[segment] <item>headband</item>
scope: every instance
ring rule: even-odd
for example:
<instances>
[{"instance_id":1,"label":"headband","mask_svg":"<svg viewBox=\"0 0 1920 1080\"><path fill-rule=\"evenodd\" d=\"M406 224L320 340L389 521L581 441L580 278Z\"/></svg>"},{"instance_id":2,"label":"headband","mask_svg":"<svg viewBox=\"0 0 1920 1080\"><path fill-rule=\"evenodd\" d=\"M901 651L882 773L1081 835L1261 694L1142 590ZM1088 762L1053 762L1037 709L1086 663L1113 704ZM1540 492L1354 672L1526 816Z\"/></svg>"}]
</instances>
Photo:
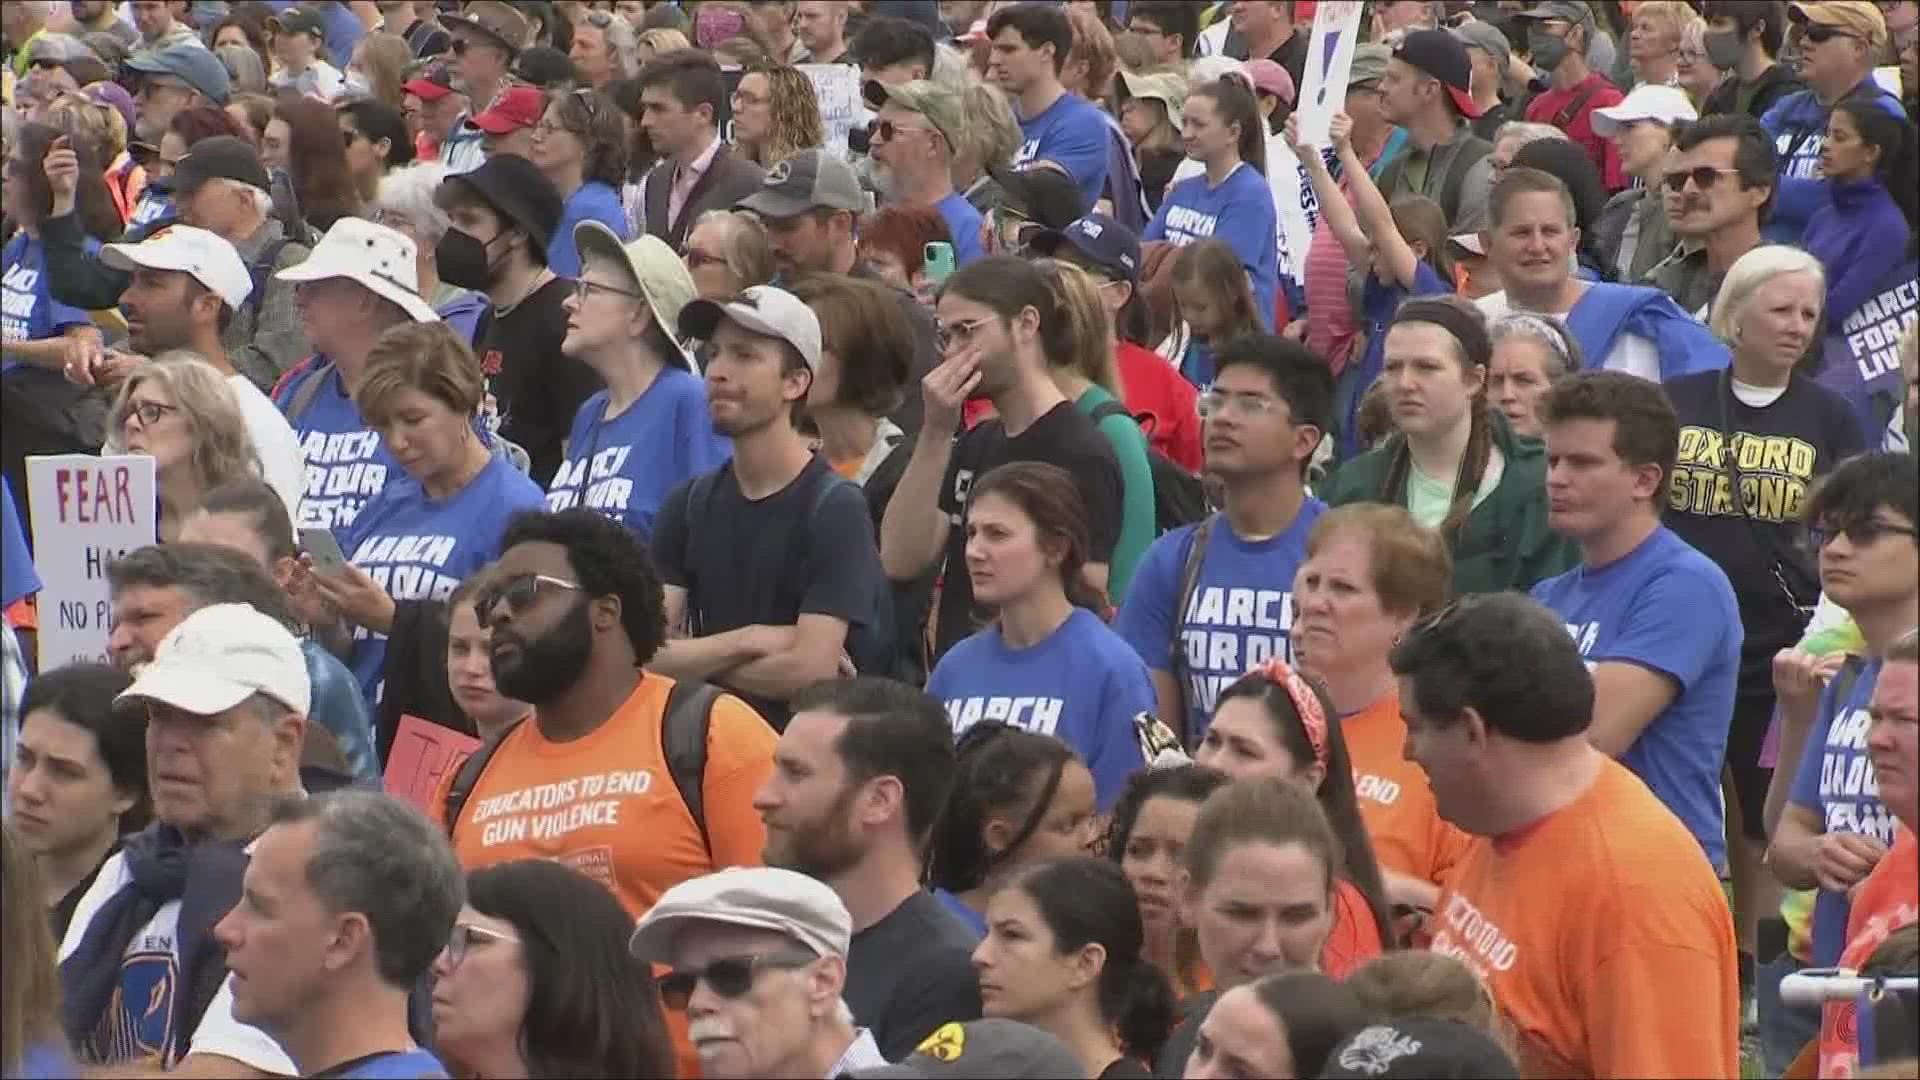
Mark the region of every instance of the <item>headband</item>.
<instances>
[{"instance_id":1,"label":"headband","mask_svg":"<svg viewBox=\"0 0 1920 1080\"><path fill-rule=\"evenodd\" d=\"M1541 316L1524 312L1515 312L1502 317L1495 322L1490 331L1490 338L1496 342L1517 332L1526 334L1538 340L1558 356L1564 369L1571 372L1574 366L1567 344L1566 332L1561 325Z\"/></svg>"},{"instance_id":2,"label":"headband","mask_svg":"<svg viewBox=\"0 0 1920 1080\"><path fill-rule=\"evenodd\" d=\"M1318 695L1302 676L1282 660L1273 659L1254 670L1269 682L1285 691L1299 716L1315 760L1323 769L1327 766L1328 750L1328 722Z\"/></svg>"},{"instance_id":3,"label":"headband","mask_svg":"<svg viewBox=\"0 0 1920 1080\"><path fill-rule=\"evenodd\" d=\"M1485 318L1475 309L1444 300L1417 299L1404 302L1394 315L1392 326L1410 322L1422 322L1437 325L1449 332L1459 342L1469 366L1490 364L1492 346Z\"/></svg>"}]
</instances>

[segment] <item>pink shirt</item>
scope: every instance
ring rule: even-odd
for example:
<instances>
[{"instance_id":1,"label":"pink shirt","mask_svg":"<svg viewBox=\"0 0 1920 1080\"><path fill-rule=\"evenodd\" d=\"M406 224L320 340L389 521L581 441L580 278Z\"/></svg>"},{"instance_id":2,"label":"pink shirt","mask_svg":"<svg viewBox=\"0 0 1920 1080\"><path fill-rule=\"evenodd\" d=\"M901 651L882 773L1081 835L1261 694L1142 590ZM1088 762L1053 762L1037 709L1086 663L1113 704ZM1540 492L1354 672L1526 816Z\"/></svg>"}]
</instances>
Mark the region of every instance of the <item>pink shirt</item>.
<instances>
[{"instance_id":1,"label":"pink shirt","mask_svg":"<svg viewBox=\"0 0 1920 1080\"><path fill-rule=\"evenodd\" d=\"M692 190L711 165L721 145L721 139L716 135L704 151L690 164L676 166L669 192L668 213L667 221L670 225L678 220Z\"/></svg>"}]
</instances>

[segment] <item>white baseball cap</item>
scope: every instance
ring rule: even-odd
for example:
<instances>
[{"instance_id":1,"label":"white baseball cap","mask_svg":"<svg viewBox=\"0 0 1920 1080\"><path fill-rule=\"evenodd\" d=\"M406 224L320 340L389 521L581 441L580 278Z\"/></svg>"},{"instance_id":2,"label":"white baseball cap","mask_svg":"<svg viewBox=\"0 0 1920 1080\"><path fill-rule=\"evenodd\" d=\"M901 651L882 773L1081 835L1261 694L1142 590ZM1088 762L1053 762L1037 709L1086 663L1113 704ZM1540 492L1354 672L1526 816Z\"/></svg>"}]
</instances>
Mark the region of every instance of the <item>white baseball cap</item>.
<instances>
[{"instance_id":1,"label":"white baseball cap","mask_svg":"<svg viewBox=\"0 0 1920 1080\"><path fill-rule=\"evenodd\" d=\"M1643 84L1636 87L1617 105L1593 110L1591 124L1594 133L1603 138L1612 136L1626 124L1643 120L1656 120L1670 127L1680 122L1692 122L1698 118L1697 110L1683 90L1673 86Z\"/></svg>"},{"instance_id":2,"label":"white baseball cap","mask_svg":"<svg viewBox=\"0 0 1920 1080\"><path fill-rule=\"evenodd\" d=\"M235 707L259 692L304 716L310 709L311 689L306 663L297 640L284 625L248 604L214 604L191 613L163 637L153 657L115 704L156 701L199 716L211 716Z\"/></svg>"},{"instance_id":3,"label":"white baseball cap","mask_svg":"<svg viewBox=\"0 0 1920 1080\"><path fill-rule=\"evenodd\" d=\"M140 242L107 244L102 248L101 262L111 268L128 272L136 268L188 273L230 307L238 309L252 292L251 276L234 246L221 236L204 229L183 225L172 225L149 235Z\"/></svg>"},{"instance_id":4,"label":"white baseball cap","mask_svg":"<svg viewBox=\"0 0 1920 1080\"><path fill-rule=\"evenodd\" d=\"M811 371L817 372L822 352L821 334L817 315L792 293L770 285L748 287L739 295L723 302L702 299L694 300L681 309L678 326L684 336L708 341L722 320L732 320L753 333L782 339L796 348Z\"/></svg>"},{"instance_id":5,"label":"white baseball cap","mask_svg":"<svg viewBox=\"0 0 1920 1080\"><path fill-rule=\"evenodd\" d=\"M638 959L657 962L666 960L681 929L693 922L711 922L777 931L788 935L819 956L847 955L852 934L851 916L836 892L819 880L790 870L765 867L733 867L685 881L666 891L638 924L630 939L629 952Z\"/></svg>"},{"instance_id":6,"label":"white baseball cap","mask_svg":"<svg viewBox=\"0 0 1920 1080\"><path fill-rule=\"evenodd\" d=\"M278 280L301 282L343 277L400 306L415 322L439 322L439 314L419 295L416 262L417 247L414 241L389 227L355 217L342 217L333 224L303 262L276 272Z\"/></svg>"}]
</instances>

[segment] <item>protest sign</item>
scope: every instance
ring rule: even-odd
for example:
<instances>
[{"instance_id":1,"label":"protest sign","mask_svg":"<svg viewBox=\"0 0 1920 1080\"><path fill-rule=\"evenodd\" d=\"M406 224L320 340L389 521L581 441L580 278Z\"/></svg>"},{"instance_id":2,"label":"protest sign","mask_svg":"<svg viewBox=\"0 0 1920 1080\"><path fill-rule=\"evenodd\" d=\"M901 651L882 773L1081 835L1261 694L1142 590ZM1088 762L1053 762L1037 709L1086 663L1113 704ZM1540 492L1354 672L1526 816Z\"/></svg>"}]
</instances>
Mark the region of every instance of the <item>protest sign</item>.
<instances>
[{"instance_id":1,"label":"protest sign","mask_svg":"<svg viewBox=\"0 0 1920 1080\"><path fill-rule=\"evenodd\" d=\"M103 661L113 621L107 565L125 553L156 542L158 516L154 459L145 455L101 456L75 454L26 457L28 491L36 565L40 575L38 657L41 671L78 661Z\"/></svg>"},{"instance_id":2,"label":"protest sign","mask_svg":"<svg viewBox=\"0 0 1920 1080\"><path fill-rule=\"evenodd\" d=\"M1343 110L1352 61L1359 36L1359 27L1363 6L1362 0L1323 0L1314 11L1311 37L1305 64L1303 84L1299 89L1296 113L1299 137L1303 144L1320 147L1330 146L1330 122L1333 115Z\"/></svg>"},{"instance_id":3,"label":"protest sign","mask_svg":"<svg viewBox=\"0 0 1920 1080\"><path fill-rule=\"evenodd\" d=\"M448 774L453 773L482 744L480 739L411 715L402 715L396 731L383 780L383 787L387 793L410 803L430 817L436 816L430 802Z\"/></svg>"},{"instance_id":4,"label":"protest sign","mask_svg":"<svg viewBox=\"0 0 1920 1080\"><path fill-rule=\"evenodd\" d=\"M1824 364L1816 380L1844 396L1852 406L1871 447L1881 447L1888 438L1888 426L1900 403L1902 391L1898 352L1899 337L1920 318L1920 261L1910 259L1895 268L1868 299L1854 311L1830 325L1824 349Z\"/></svg>"},{"instance_id":5,"label":"protest sign","mask_svg":"<svg viewBox=\"0 0 1920 1080\"><path fill-rule=\"evenodd\" d=\"M823 148L842 158L848 157L848 131L869 121L870 115L862 99L859 68L846 64L802 64L797 67L813 83L824 131Z\"/></svg>"},{"instance_id":6,"label":"protest sign","mask_svg":"<svg viewBox=\"0 0 1920 1080\"><path fill-rule=\"evenodd\" d=\"M1277 270L1280 278L1304 290L1307 252L1318 221L1317 198L1310 179L1292 150L1281 137L1270 137L1267 142L1269 184L1274 196L1276 212L1278 256Z\"/></svg>"}]
</instances>

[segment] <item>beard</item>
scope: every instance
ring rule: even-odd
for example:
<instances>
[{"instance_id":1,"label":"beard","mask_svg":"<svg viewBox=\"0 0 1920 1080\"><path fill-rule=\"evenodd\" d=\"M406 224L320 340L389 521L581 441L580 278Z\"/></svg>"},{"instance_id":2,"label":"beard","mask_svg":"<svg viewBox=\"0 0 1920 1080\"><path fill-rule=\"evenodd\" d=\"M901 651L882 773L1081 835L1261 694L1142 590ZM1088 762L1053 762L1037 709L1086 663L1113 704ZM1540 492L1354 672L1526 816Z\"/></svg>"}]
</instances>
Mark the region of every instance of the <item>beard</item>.
<instances>
[{"instance_id":1,"label":"beard","mask_svg":"<svg viewBox=\"0 0 1920 1080\"><path fill-rule=\"evenodd\" d=\"M574 605L549 632L535 640L528 641L509 631L494 630L493 644L498 645L503 637L518 646L519 657L503 670L496 662L494 674L497 691L503 695L538 707L552 702L578 682L584 672L592 652L592 628L587 616L585 600Z\"/></svg>"},{"instance_id":2,"label":"beard","mask_svg":"<svg viewBox=\"0 0 1920 1080\"><path fill-rule=\"evenodd\" d=\"M859 863L865 852L850 824L850 808L857 790L856 785L848 784L818 821L786 833L786 847L776 847L771 839L763 855L767 865L795 871L823 881L843 873Z\"/></svg>"}]
</instances>

